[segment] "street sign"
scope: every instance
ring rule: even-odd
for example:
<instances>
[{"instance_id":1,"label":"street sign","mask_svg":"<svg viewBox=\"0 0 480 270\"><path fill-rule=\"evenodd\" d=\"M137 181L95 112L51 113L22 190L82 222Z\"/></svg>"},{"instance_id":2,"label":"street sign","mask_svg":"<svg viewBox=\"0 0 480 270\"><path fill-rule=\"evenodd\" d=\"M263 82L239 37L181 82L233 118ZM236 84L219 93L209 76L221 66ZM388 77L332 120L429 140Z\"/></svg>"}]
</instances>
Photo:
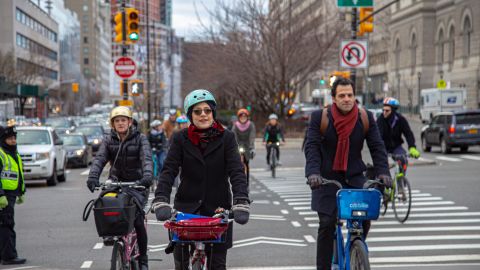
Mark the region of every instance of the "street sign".
<instances>
[{"instance_id":1,"label":"street sign","mask_svg":"<svg viewBox=\"0 0 480 270\"><path fill-rule=\"evenodd\" d=\"M445 89L447 85L446 81L442 79L440 79L437 83L437 88L441 89Z\"/></svg>"},{"instance_id":2,"label":"street sign","mask_svg":"<svg viewBox=\"0 0 480 270\"><path fill-rule=\"evenodd\" d=\"M135 62L132 58L128 57L120 57L115 61L114 68L116 74L120 77L124 79L130 78L130 77L134 75L136 70L136 66Z\"/></svg>"},{"instance_id":3,"label":"street sign","mask_svg":"<svg viewBox=\"0 0 480 270\"><path fill-rule=\"evenodd\" d=\"M133 100L118 100L118 106L133 106Z\"/></svg>"},{"instance_id":4,"label":"street sign","mask_svg":"<svg viewBox=\"0 0 480 270\"><path fill-rule=\"evenodd\" d=\"M373 0L337 0L337 6L340 7L373 7L374 5Z\"/></svg>"},{"instance_id":5,"label":"street sign","mask_svg":"<svg viewBox=\"0 0 480 270\"><path fill-rule=\"evenodd\" d=\"M341 42L340 55L340 59L341 67L352 68L368 68L368 55L367 40L346 40Z\"/></svg>"}]
</instances>

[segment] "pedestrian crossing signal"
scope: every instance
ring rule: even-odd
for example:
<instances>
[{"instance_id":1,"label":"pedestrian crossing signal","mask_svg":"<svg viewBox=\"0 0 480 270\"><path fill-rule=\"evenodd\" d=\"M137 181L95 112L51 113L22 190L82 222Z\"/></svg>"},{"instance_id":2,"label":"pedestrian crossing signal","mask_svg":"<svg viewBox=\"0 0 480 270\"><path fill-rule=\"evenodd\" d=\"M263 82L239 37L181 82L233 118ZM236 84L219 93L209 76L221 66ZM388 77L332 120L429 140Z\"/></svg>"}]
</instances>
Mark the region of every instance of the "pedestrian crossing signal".
<instances>
[{"instance_id":1,"label":"pedestrian crossing signal","mask_svg":"<svg viewBox=\"0 0 480 270\"><path fill-rule=\"evenodd\" d=\"M130 92L132 96L139 96L143 94L144 94L144 81L142 80L132 80L130 83Z\"/></svg>"}]
</instances>

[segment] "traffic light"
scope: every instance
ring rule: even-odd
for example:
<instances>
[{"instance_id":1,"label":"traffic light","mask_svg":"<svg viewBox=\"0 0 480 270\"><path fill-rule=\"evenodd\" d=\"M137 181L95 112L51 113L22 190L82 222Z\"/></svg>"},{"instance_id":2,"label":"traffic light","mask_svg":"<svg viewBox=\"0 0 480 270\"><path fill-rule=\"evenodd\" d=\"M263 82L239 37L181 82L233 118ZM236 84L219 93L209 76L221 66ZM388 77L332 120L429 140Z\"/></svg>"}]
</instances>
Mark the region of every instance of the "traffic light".
<instances>
[{"instance_id":1,"label":"traffic light","mask_svg":"<svg viewBox=\"0 0 480 270\"><path fill-rule=\"evenodd\" d=\"M366 33L369 32L373 32L374 27L373 22L373 16L369 16L373 13L373 9L374 8L371 7L367 8L360 8L359 15L359 20L360 22L359 27L358 36L362 36ZM366 20L364 19L368 17L370 17Z\"/></svg>"},{"instance_id":2,"label":"traffic light","mask_svg":"<svg viewBox=\"0 0 480 270\"><path fill-rule=\"evenodd\" d=\"M140 25L139 20L140 19L138 10L134 8L125 8L126 24L126 26L127 40L134 43L135 41L136 43L139 39L139 30Z\"/></svg>"},{"instance_id":3,"label":"traffic light","mask_svg":"<svg viewBox=\"0 0 480 270\"><path fill-rule=\"evenodd\" d=\"M130 91L132 96L138 96L142 94L143 94L144 88L144 81L142 80L132 80L130 83Z\"/></svg>"},{"instance_id":4,"label":"traffic light","mask_svg":"<svg viewBox=\"0 0 480 270\"><path fill-rule=\"evenodd\" d=\"M79 90L79 83L72 83L71 88L72 88L72 92L77 93Z\"/></svg>"},{"instance_id":5,"label":"traffic light","mask_svg":"<svg viewBox=\"0 0 480 270\"><path fill-rule=\"evenodd\" d=\"M320 85L325 85L325 81L323 76L322 76L319 82L320 82Z\"/></svg>"},{"instance_id":6,"label":"traffic light","mask_svg":"<svg viewBox=\"0 0 480 270\"><path fill-rule=\"evenodd\" d=\"M115 35L114 42L117 43L122 43L123 41L123 27L122 12L117 12L114 17L115 26L114 27Z\"/></svg>"},{"instance_id":7,"label":"traffic light","mask_svg":"<svg viewBox=\"0 0 480 270\"><path fill-rule=\"evenodd\" d=\"M290 108L287 112L287 116L290 117L291 117L295 114L296 110L296 109L292 107L293 108Z\"/></svg>"}]
</instances>

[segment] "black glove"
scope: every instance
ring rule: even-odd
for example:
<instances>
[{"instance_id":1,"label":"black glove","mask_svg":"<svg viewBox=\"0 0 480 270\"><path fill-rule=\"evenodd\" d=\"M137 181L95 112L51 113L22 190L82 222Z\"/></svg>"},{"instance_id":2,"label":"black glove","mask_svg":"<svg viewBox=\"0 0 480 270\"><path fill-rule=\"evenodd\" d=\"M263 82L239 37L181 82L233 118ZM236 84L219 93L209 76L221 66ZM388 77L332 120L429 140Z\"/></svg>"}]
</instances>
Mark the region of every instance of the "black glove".
<instances>
[{"instance_id":1,"label":"black glove","mask_svg":"<svg viewBox=\"0 0 480 270\"><path fill-rule=\"evenodd\" d=\"M322 185L323 181L324 178L322 177L318 174L313 174L309 176L308 175L306 184L310 186L311 190L317 189Z\"/></svg>"},{"instance_id":2,"label":"black glove","mask_svg":"<svg viewBox=\"0 0 480 270\"><path fill-rule=\"evenodd\" d=\"M87 181L87 186L89 190L93 193L94 192L96 187L100 187L100 184L98 180L93 178L89 178Z\"/></svg>"},{"instance_id":3,"label":"black glove","mask_svg":"<svg viewBox=\"0 0 480 270\"><path fill-rule=\"evenodd\" d=\"M156 216L157 220L161 221L165 221L171 218L172 214L172 208L166 199L162 197L158 197L153 200L152 209Z\"/></svg>"},{"instance_id":4,"label":"black glove","mask_svg":"<svg viewBox=\"0 0 480 270\"><path fill-rule=\"evenodd\" d=\"M142 178L139 182L138 180L138 184L145 187L147 189L151 186L152 180L151 182L150 178Z\"/></svg>"},{"instance_id":5,"label":"black glove","mask_svg":"<svg viewBox=\"0 0 480 270\"><path fill-rule=\"evenodd\" d=\"M379 175L378 178L385 186L387 188L391 188L393 186L393 182L391 177L387 175Z\"/></svg>"},{"instance_id":6,"label":"black glove","mask_svg":"<svg viewBox=\"0 0 480 270\"><path fill-rule=\"evenodd\" d=\"M249 219L250 208L248 199L234 199L234 204L232 208L233 213L235 222L239 224L243 225L247 223Z\"/></svg>"}]
</instances>

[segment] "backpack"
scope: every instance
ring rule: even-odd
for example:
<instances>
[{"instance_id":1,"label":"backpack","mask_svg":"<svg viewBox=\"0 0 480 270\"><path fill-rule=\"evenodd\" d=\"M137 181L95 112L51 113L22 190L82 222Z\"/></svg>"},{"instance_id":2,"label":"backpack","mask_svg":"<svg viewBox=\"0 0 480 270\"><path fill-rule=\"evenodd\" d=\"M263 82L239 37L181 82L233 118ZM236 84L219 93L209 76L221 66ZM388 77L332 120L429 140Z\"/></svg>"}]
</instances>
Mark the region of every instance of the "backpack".
<instances>
[{"instance_id":1,"label":"backpack","mask_svg":"<svg viewBox=\"0 0 480 270\"><path fill-rule=\"evenodd\" d=\"M329 123L328 112L327 108L324 108L322 111L321 121L320 126L320 132L322 136L324 135ZM359 108L361 119L363 126L364 137L365 136L366 136L368 132L369 128L369 121L367 113L365 109L361 108Z\"/></svg>"}]
</instances>

